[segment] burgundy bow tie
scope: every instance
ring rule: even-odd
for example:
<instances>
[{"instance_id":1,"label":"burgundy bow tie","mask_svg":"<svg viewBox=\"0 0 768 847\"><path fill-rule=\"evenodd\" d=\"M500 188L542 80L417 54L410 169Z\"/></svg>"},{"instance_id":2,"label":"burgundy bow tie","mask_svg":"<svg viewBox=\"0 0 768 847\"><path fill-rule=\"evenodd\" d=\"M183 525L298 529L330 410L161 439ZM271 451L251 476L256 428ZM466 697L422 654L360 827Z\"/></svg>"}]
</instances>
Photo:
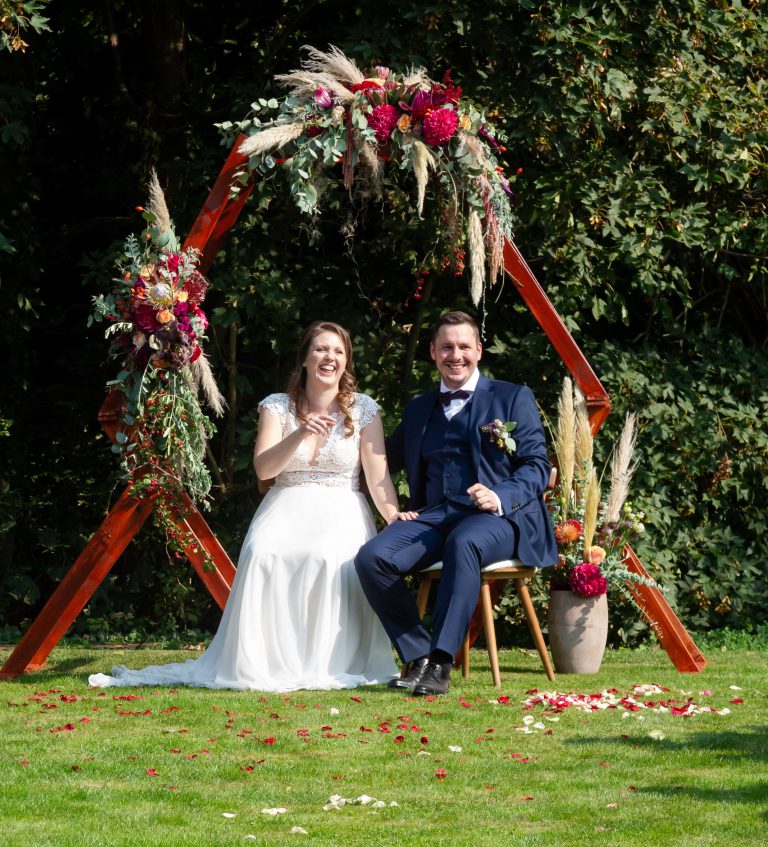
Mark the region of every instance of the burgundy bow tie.
<instances>
[{"instance_id":1,"label":"burgundy bow tie","mask_svg":"<svg viewBox=\"0 0 768 847\"><path fill-rule=\"evenodd\" d=\"M461 389L459 390L442 392L439 394L440 402L444 405L449 405L453 399L465 399L471 397L471 392Z\"/></svg>"}]
</instances>

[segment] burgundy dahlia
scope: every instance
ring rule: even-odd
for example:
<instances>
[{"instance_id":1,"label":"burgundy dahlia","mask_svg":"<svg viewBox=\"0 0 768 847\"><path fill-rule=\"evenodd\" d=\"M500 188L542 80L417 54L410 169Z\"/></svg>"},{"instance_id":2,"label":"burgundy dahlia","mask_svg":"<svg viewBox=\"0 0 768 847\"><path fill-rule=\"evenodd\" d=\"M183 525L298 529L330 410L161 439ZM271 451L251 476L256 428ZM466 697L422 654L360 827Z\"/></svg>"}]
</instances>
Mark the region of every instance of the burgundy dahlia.
<instances>
[{"instance_id":1,"label":"burgundy dahlia","mask_svg":"<svg viewBox=\"0 0 768 847\"><path fill-rule=\"evenodd\" d=\"M600 567L594 564L585 562L574 567L571 572L569 578L569 583L572 591L584 597L592 597L601 595L607 593L607 579L602 573Z\"/></svg>"},{"instance_id":2,"label":"burgundy dahlia","mask_svg":"<svg viewBox=\"0 0 768 847\"><path fill-rule=\"evenodd\" d=\"M424 117L423 126L423 133L425 141L431 146L439 146L448 142L456 132L458 124L458 114L452 109L437 109L430 112Z\"/></svg>"},{"instance_id":3,"label":"burgundy dahlia","mask_svg":"<svg viewBox=\"0 0 768 847\"><path fill-rule=\"evenodd\" d=\"M389 140L392 132L396 126L400 116L398 109L394 106L387 104L375 106L368 118L369 125L374 131L378 142L383 144Z\"/></svg>"}]
</instances>

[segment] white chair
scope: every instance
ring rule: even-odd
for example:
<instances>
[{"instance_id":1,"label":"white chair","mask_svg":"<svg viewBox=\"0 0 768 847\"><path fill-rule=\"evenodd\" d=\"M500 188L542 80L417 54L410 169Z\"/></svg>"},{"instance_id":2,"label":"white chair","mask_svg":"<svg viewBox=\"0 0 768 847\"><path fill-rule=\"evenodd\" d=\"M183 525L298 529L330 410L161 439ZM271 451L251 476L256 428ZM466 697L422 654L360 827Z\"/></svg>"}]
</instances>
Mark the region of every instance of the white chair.
<instances>
[{"instance_id":1,"label":"white chair","mask_svg":"<svg viewBox=\"0 0 768 847\"><path fill-rule=\"evenodd\" d=\"M498 690L501 686L493 607L490 588L491 582L498 580L514 580L528 625L548 679L554 682L555 674L547 650L536 613L529 594L528 583L536 574L537 568L525 565L517 560L505 560L485 566L481 571L480 601L485 637L494 685ZM422 619L427 607L431 584L440 580L443 566L441 561L418 573L420 581L417 597L417 606ZM469 634L461 647L463 678L469 678Z\"/></svg>"}]
</instances>

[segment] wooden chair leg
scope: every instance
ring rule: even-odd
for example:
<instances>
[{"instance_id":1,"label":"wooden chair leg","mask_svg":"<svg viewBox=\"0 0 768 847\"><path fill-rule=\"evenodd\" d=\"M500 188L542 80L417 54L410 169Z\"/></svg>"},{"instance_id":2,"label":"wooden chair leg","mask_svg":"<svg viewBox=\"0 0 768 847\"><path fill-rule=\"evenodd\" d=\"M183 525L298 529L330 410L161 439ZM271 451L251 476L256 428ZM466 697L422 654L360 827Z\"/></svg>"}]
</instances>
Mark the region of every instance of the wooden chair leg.
<instances>
[{"instance_id":1,"label":"wooden chair leg","mask_svg":"<svg viewBox=\"0 0 768 847\"><path fill-rule=\"evenodd\" d=\"M483 578L481 585L481 592L482 612L485 634L493 681L496 688L499 689L501 685L497 646L495 635L495 625L493 613L493 608L489 582Z\"/></svg>"},{"instance_id":2,"label":"wooden chair leg","mask_svg":"<svg viewBox=\"0 0 768 847\"><path fill-rule=\"evenodd\" d=\"M555 675L544 640L537 617L536 612L532 603L525 578L515 579L518 593L530 631L546 673L548 680L555 681Z\"/></svg>"},{"instance_id":3,"label":"wooden chair leg","mask_svg":"<svg viewBox=\"0 0 768 847\"><path fill-rule=\"evenodd\" d=\"M431 585L431 581L427 579L422 579L420 582L417 595L417 600L416 600L419 617L423 619L427 606Z\"/></svg>"},{"instance_id":4,"label":"wooden chair leg","mask_svg":"<svg viewBox=\"0 0 768 847\"><path fill-rule=\"evenodd\" d=\"M462 672L462 676L464 679L468 679L470 674L470 643L469 634L467 634L461 648Z\"/></svg>"}]
</instances>

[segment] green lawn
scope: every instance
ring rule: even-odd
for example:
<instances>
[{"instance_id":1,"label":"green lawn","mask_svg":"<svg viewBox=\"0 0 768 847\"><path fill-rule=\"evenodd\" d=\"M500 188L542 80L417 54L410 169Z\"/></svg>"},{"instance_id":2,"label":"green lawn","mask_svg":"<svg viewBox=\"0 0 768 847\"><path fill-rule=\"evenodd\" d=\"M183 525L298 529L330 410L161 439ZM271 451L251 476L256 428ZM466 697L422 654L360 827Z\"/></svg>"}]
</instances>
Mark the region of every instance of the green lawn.
<instances>
[{"instance_id":1,"label":"green lawn","mask_svg":"<svg viewBox=\"0 0 768 847\"><path fill-rule=\"evenodd\" d=\"M430 701L410 699L383 688L276 695L188 689L87 689L87 674L120 663L136 666L190 657L185 651L103 650L68 647L54 650L46 670L0 685L0 843L3 847L89 845L366 845L613 845L762 845L768 828L768 745L765 716L768 675L764 653L746 650L708 651L709 666L697 675L678 674L662 651L609 652L599 675L560 677L554 687L559 693L596 694L615 688L600 703L631 696L650 707L628 712L624 706L590 710L564 705L559 713L540 705L523 708L531 690L551 690L534 654L520 651L502 652L503 698L492 686L484 652L473 651L471 680L457 680L448 696ZM323 810L332 795L353 799L365 795L383 801ZM686 717L659 710L660 701L682 706L690 699L695 712ZM635 692L632 686L653 684L667 690ZM267 815L261 810L285 808L284 814Z\"/></svg>"}]
</instances>

